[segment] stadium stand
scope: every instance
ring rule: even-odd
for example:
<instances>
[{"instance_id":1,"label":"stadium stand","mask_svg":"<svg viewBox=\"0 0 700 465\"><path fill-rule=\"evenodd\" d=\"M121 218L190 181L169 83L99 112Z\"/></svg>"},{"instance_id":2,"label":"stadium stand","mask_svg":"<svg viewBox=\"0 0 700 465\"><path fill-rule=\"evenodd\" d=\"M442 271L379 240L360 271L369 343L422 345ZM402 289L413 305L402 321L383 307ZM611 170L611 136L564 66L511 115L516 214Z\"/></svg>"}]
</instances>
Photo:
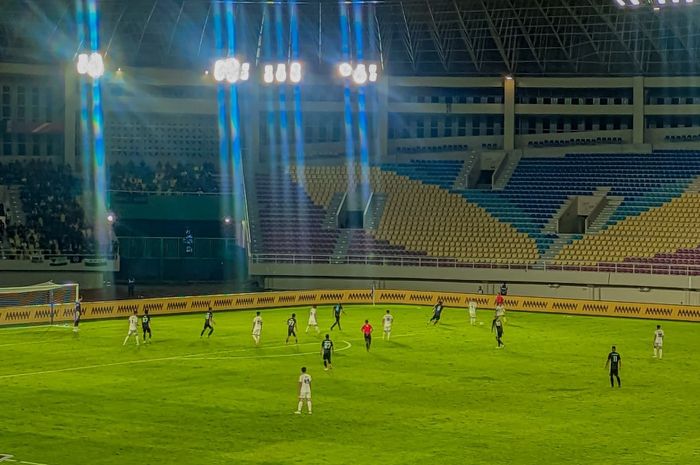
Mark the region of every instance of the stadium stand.
<instances>
[{"instance_id":1,"label":"stadium stand","mask_svg":"<svg viewBox=\"0 0 700 465\"><path fill-rule=\"evenodd\" d=\"M124 165L118 162L110 166L110 188L113 190L139 192L171 193L178 192L210 193L219 191L218 179L215 166L210 161L201 164L185 163L172 164L159 162L153 167L142 161L138 165L130 161Z\"/></svg>"},{"instance_id":2,"label":"stadium stand","mask_svg":"<svg viewBox=\"0 0 700 465\"><path fill-rule=\"evenodd\" d=\"M255 181L258 202L259 220L251 224L252 247L255 252L273 254L321 254L328 255L333 252L339 233L333 229L323 228L325 213L323 208L314 204L301 186L293 182L289 176L283 173L272 174L257 174Z\"/></svg>"},{"instance_id":3,"label":"stadium stand","mask_svg":"<svg viewBox=\"0 0 700 465\"><path fill-rule=\"evenodd\" d=\"M623 219L598 234L585 236L581 239L565 246L556 258L556 264L567 265L578 263L588 266L622 261L633 262L666 263L695 265L700 263L694 260L696 250L700 244L700 193L686 193L681 196L673 199L660 206L644 212L637 216L632 216Z\"/></svg>"},{"instance_id":4,"label":"stadium stand","mask_svg":"<svg viewBox=\"0 0 700 465\"><path fill-rule=\"evenodd\" d=\"M42 161L31 161L26 163L14 162L0 166L0 184L10 189L18 189L22 212L17 212L16 218L22 218L17 222L6 221L2 251L5 259L30 259L35 256L47 254L54 255L62 254L81 255L94 253L94 243L92 239L92 229L84 222L84 212L78 200L81 191L78 179L74 177L69 167Z\"/></svg>"},{"instance_id":5,"label":"stadium stand","mask_svg":"<svg viewBox=\"0 0 700 465\"><path fill-rule=\"evenodd\" d=\"M389 255L399 253L402 248L414 255L425 254L436 257L451 257L472 262L488 262L522 264L533 263L538 257L535 242L509 225L499 221L483 209L448 190L462 167L460 161L416 161L409 163L384 165L380 167L370 167L369 181L374 192L385 194L387 198L382 217L377 229L374 233L375 238L386 243L385 247L373 246ZM360 168L356 166L352 179L344 166L326 167L305 167L303 178L309 196L317 206L328 208L335 194L345 191L363 177ZM303 176L293 167L290 174L297 181Z\"/></svg>"}]
</instances>

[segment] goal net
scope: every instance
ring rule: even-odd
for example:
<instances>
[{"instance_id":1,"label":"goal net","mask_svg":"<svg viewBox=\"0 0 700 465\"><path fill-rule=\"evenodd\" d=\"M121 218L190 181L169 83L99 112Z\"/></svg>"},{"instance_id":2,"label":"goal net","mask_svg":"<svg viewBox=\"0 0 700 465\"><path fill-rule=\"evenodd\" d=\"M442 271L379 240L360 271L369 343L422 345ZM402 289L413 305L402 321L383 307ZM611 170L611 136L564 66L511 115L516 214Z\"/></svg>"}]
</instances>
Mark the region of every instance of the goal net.
<instances>
[{"instance_id":1,"label":"goal net","mask_svg":"<svg viewBox=\"0 0 700 465\"><path fill-rule=\"evenodd\" d=\"M40 315L45 318L45 322L55 324L72 321L74 305L79 296L79 287L78 283L64 284L56 284L52 282L48 282L40 284L17 287L0 287L0 312L19 308L40 310Z\"/></svg>"}]
</instances>

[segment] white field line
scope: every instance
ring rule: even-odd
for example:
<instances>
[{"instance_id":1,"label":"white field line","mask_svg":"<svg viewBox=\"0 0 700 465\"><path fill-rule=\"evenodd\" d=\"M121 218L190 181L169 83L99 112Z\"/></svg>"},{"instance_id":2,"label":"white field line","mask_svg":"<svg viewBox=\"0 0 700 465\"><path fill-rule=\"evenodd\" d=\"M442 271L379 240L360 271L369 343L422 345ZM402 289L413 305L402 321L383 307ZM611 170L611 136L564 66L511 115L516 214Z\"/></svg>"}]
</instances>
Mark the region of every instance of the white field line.
<instances>
[{"instance_id":1,"label":"white field line","mask_svg":"<svg viewBox=\"0 0 700 465\"><path fill-rule=\"evenodd\" d=\"M5 331L28 330L45 330L52 327L57 328L68 329L72 328L72 325L64 324L66 325L54 324L42 324L40 325L18 326L0 327L0 331Z\"/></svg>"},{"instance_id":2,"label":"white field line","mask_svg":"<svg viewBox=\"0 0 700 465\"><path fill-rule=\"evenodd\" d=\"M248 349L236 349L224 351L198 353L139 360L134 360L82 366L40 371L0 375L0 379L9 379L39 375L46 374L51 374L84 370L117 366L176 360L187 360L193 357L204 357L221 353L256 350L256 348L250 348ZM317 352L306 352L304 353L269 355L260 355L235 357L223 357L235 359L274 358L306 355ZM342 350L347 350L351 346L349 342L342 341L349 345ZM288 345L283 346L274 346L269 348L291 347ZM315 343L306 343L301 345L317 344Z\"/></svg>"},{"instance_id":3,"label":"white field line","mask_svg":"<svg viewBox=\"0 0 700 465\"><path fill-rule=\"evenodd\" d=\"M148 359L124 361L108 363L39 371L0 375L0 380L5 379L10 379L40 375L77 371L117 366L148 363L175 360L185 360L198 357L206 357L219 354L235 352L241 352L255 350L259 349L251 346L250 348L232 349L221 351L188 354ZM221 359L235 359L274 358L307 355L317 353L315 352L305 352L303 353L272 355L261 355L237 357L221 357ZM427 332L427 331L400 334L392 336L391 338L406 337ZM283 348L293 346L285 344L277 346L263 347L269 349ZM320 344L320 342L308 342L310 343L294 344L298 346L316 344ZM341 350L348 350L351 345L348 341L341 341L349 345Z\"/></svg>"},{"instance_id":4,"label":"white field line","mask_svg":"<svg viewBox=\"0 0 700 465\"><path fill-rule=\"evenodd\" d=\"M202 356L198 357L190 356L186 358L184 357L181 359L186 360L222 360L245 359L270 358L292 357L297 356L311 355L316 354L320 354L320 351L315 351L311 352L305 352L286 354L269 355L247 356L240 356L218 357L210 357ZM352 344L347 341L340 341L346 344L345 347L335 350L335 352L339 352L347 350L351 348Z\"/></svg>"},{"instance_id":5,"label":"white field line","mask_svg":"<svg viewBox=\"0 0 700 465\"><path fill-rule=\"evenodd\" d=\"M30 465L45 465L47 464L37 463L38 462L24 461L15 459L13 455L9 454L0 454L0 462L10 462L23 464Z\"/></svg>"}]
</instances>

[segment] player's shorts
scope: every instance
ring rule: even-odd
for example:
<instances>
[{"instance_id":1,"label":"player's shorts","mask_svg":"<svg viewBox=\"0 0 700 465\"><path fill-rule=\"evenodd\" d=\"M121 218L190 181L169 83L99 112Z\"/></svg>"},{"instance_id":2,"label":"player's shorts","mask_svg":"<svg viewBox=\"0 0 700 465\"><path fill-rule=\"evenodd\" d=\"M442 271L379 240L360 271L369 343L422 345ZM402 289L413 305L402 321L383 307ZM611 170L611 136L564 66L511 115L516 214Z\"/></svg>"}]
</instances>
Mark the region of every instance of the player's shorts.
<instances>
[{"instance_id":1,"label":"player's shorts","mask_svg":"<svg viewBox=\"0 0 700 465\"><path fill-rule=\"evenodd\" d=\"M213 329L212 325L207 321L205 321L204 325L204 329L208 329L207 328Z\"/></svg>"},{"instance_id":2,"label":"player's shorts","mask_svg":"<svg viewBox=\"0 0 700 465\"><path fill-rule=\"evenodd\" d=\"M138 334L138 330L136 329L130 329L128 333L128 336L136 335Z\"/></svg>"},{"instance_id":3,"label":"player's shorts","mask_svg":"<svg viewBox=\"0 0 700 465\"><path fill-rule=\"evenodd\" d=\"M146 324L147 325L142 325L142 328L143 332L151 332L150 325Z\"/></svg>"},{"instance_id":4,"label":"player's shorts","mask_svg":"<svg viewBox=\"0 0 700 465\"><path fill-rule=\"evenodd\" d=\"M497 326L496 329L497 334L499 338L502 337L503 333L503 328Z\"/></svg>"},{"instance_id":5,"label":"player's shorts","mask_svg":"<svg viewBox=\"0 0 700 465\"><path fill-rule=\"evenodd\" d=\"M619 374L619 369L617 367L613 368L611 366L610 371L610 376L618 376Z\"/></svg>"},{"instance_id":6,"label":"player's shorts","mask_svg":"<svg viewBox=\"0 0 700 465\"><path fill-rule=\"evenodd\" d=\"M288 328L288 336L292 336L296 337L296 334L294 329L292 328Z\"/></svg>"},{"instance_id":7,"label":"player's shorts","mask_svg":"<svg viewBox=\"0 0 700 465\"><path fill-rule=\"evenodd\" d=\"M364 337L365 341L370 342L371 342L371 334L365 334Z\"/></svg>"},{"instance_id":8,"label":"player's shorts","mask_svg":"<svg viewBox=\"0 0 700 465\"><path fill-rule=\"evenodd\" d=\"M663 340L656 340L654 343L654 347L657 348L662 348L663 346Z\"/></svg>"},{"instance_id":9,"label":"player's shorts","mask_svg":"<svg viewBox=\"0 0 700 465\"><path fill-rule=\"evenodd\" d=\"M441 317L441 315L439 314L434 314L431 319L431 321L439 321Z\"/></svg>"},{"instance_id":10,"label":"player's shorts","mask_svg":"<svg viewBox=\"0 0 700 465\"><path fill-rule=\"evenodd\" d=\"M383 332L389 333L387 332L391 332L392 328L391 326L384 326L383 330L385 331Z\"/></svg>"},{"instance_id":11,"label":"player's shorts","mask_svg":"<svg viewBox=\"0 0 700 465\"><path fill-rule=\"evenodd\" d=\"M252 335L255 336L260 336L261 334L261 328L256 328L252 331Z\"/></svg>"},{"instance_id":12,"label":"player's shorts","mask_svg":"<svg viewBox=\"0 0 700 465\"><path fill-rule=\"evenodd\" d=\"M330 364L331 360L331 352L329 351L324 351L323 354L323 360L328 361Z\"/></svg>"},{"instance_id":13,"label":"player's shorts","mask_svg":"<svg viewBox=\"0 0 700 465\"><path fill-rule=\"evenodd\" d=\"M318 326L317 321L314 319L309 319L308 324L308 326Z\"/></svg>"},{"instance_id":14,"label":"player's shorts","mask_svg":"<svg viewBox=\"0 0 700 465\"><path fill-rule=\"evenodd\" d=\"M311 391L309 390L302 390L300 393L299 398L302 399L310 400L311 398Z\"/></svg>"},{"instance_id":15,"label":"player's shorts","mask_svg":"<svg viewBox=\"0 0 700 465\"><path fill-rule=\"evenodd\" d=\"M74 327L78 327L80 322L80 319L76 319L78 320L74 320Z\"/></svg>"}]
</instances>

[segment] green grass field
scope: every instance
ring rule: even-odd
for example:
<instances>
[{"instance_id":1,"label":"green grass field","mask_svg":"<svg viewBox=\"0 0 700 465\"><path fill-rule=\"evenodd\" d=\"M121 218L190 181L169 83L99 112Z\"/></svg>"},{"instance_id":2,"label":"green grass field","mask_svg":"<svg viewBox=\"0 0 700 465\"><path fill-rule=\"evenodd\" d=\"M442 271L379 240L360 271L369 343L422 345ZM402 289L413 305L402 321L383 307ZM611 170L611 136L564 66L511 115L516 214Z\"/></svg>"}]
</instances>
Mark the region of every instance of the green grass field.
<instances>
[{"instance_id":1,"label":"green grass field","mask_svg":"<svg viewBox=\"0 0 700 465\"><path fill-rule=\"evenodd\" d=\"M510 312L504 338L507 348L497 351L490 329L491 310L478 312L483 326L469 327L466 311L446 308L441 327L426 326L430 308L394 306L395 324L391 342L382 342L380 318L386 307L348 306L341 331L332 333L337 351L332 372L323 372L319 350L321 336L303 334L309 309L297 308L302 332L298 346L285 346L285 321L292 309L264 310L263 346L254 349L250 333L253 312L217 313L215 333L210 340L199 338L204 315L157 317L153 320L154 342L148 346L121 345L128 326L125 320L84 322L78 337L67 328L45 327L0 329L0 454L13 454L14 460L53 465L82 464L500 464L700 464L698 421L700 414L700 326L688 323L662 322L666 335L664 360L652 359L652 334L657 322L651 321L518 313ZM298 373L304 364L313 378L314 415L295 416ZM611 389L603 364L612 343L623 357L622 389ZM372 352L366 354L359 329L366 317L376 326ZM331 322L331 308L319 308L319 322L325 330Z\"/></svg>"}]
</instances>

